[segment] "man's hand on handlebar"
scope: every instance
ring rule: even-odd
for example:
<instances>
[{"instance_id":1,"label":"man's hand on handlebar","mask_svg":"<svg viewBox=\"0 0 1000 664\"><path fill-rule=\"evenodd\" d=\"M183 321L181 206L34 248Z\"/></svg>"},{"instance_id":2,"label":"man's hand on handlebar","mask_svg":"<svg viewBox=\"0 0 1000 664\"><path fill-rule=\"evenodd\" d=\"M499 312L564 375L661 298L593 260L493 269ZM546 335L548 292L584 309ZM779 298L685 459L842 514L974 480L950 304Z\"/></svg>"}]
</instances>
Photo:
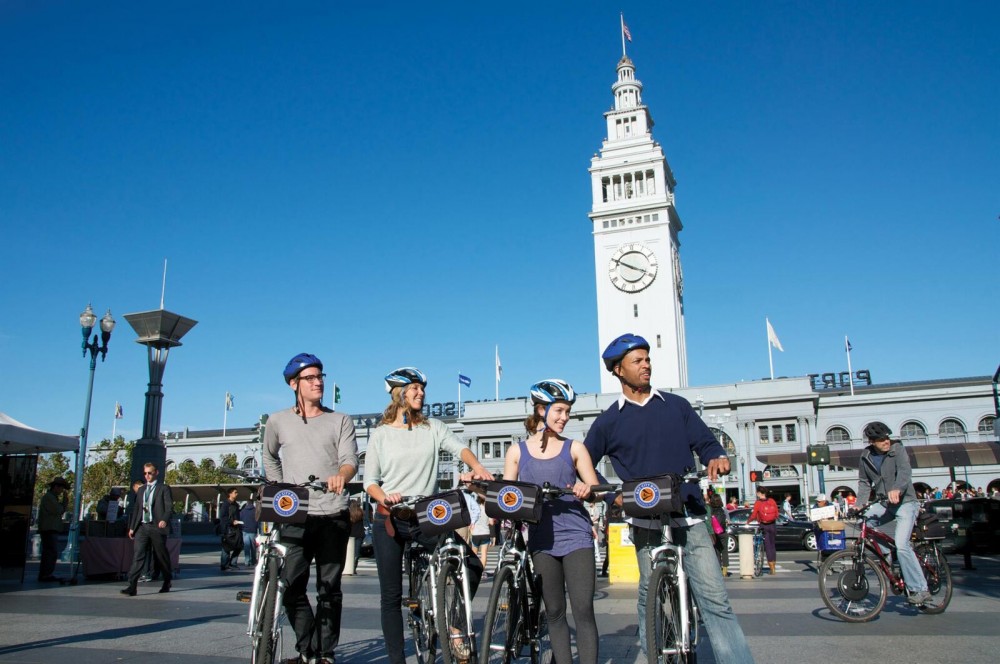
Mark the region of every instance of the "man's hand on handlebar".
<instances>
[{"instance_id":1,"label":"man's hand on handlebar","mask_svg":"<svg viewBox=\"0 0 1000 664\"><path fill-rule=\"evenodd\" d=\"M729 474L731 467L728 457L719 457L721 458L712 459L707 466L707 474L709 481L714 482L719 476Z\"/></svg>"},{"instance_id":2,"label":"man's hand on handlebar","mask_svg":"<svg viewBox=\"0 0 1000 664\"><path fill-rule=\"evenodd\" d=\"M578 500L585 500L589 498L591 494L591 489L590 485L577 481L572 488L573 494Z\"/></svg>"},{"instance_id":3,"label":"man's hand on handlebar","mask_svg":"<svg viewBox=\"0 0 1000 664\"><path fill-rule=\"evenodd\" d=\"M344 478L341 474L338 473L327 477L327 490L331 493L343 493L346 482Z\"/></svg>"},{"instance_id":4,"label":"man's hand on handlebar","mask_svg":"<svg viewBox=\"0 0 1000 664\"><path fill-rule=\"evenodd\" d=\"M495 479L493 474L487 470L482 465L468 473L464 473L459 476L460 481L467 482L473 479L489 481L493 481Z\"/></svg>"},{"instance_id":5,"label":"man's hand on handlebar","mask_svg":"<svg viewBox=\"0 0 1000 664\"><path fill-rule=\"evenodd\" d=\"M398 493L392 493L388 494L385 494L381 502L384 506L388 507L397 503L401 502L402 498L402 494Z\"/></svg>"}]
</instances>

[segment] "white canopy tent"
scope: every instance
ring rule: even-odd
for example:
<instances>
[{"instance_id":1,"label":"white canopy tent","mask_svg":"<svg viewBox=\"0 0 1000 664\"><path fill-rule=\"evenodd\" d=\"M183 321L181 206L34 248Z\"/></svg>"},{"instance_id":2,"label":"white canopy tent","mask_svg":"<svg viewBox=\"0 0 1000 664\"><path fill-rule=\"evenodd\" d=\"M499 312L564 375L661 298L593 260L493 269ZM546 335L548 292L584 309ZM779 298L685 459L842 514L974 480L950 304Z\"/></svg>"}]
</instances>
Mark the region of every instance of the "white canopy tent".
<instances>
[{"instance_id":1,"label":"white canopy tent","mask_svg":"<svg viewBox=\"0 0 1000 664\"><path fill-rule=\"evenodd\" d=\"M42 431L26 425L0 412L0 454L37 454L41 453L78 451L79 446L79 437L70 436Z\"/></svg>"}]
</instances>

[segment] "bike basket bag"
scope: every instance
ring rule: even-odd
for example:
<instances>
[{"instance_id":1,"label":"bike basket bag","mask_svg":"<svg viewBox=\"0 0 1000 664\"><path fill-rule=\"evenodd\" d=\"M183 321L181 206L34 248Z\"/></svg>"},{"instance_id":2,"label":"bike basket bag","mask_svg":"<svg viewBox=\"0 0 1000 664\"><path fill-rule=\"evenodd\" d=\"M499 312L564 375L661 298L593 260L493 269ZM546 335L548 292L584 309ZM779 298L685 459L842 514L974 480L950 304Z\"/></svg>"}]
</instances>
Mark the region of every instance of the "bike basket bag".
<instances>
[{"instance_id":1,"label":"bike basket bag","mask_svg":"<svg viewBox=\"0 0 1000 664\"><path fill-rule=\"evenodd\" d=\"M622 486L623 508L627 515L633 517L647 517L682 512L683 503L680 492L681 476L674 474L667 474L659 476L644 478L623 482Z\"/></svg>"},{"instance_id":2,"label":"bike basket bag","mask_svg":"<svg viewBox=\"0 0 1000 664\"><path fill-rule=\"evenodd\" d=\"M266 485L261 487L260 496L257 509L257 521L277 523L305 523L308 514L309 496L309 491L302 487L274 485Z\"/></svg>"},{"instance_id":3,"label":"bike basket bag","mask_svg":"<svg viewBox=\"0 0 1000 664\"><path fill-rule=\"evenodd\" d=\"M941 539L945 538L947 531L946 525L940 522L936 514L931 512L922 512L918 516L913 529L913 538L920 540L933 539Z\"/></svg>"},{"instance_id":4,"label":"bike basket bag","mask_svg":"<svg viewBox=\"0 0 1000 664\"><path fill-rule=\"evenodd\" d=\"M489 517L501 520L510 519L536 523L540 520L542 508L541 488L534 484L515 481L493 481L487 483L486 500L485 504L486 512Z\"/></svg>"},{"instance_id":5,"label":"bike basket bag","mask_svg":"<svg viewBox=\"0 0 1000 664\"><path fill-rule=\"evenodd\" d=\"M429 536L437 535L453 531L471 524L471 516L465 500L460 491L454 490L433 495L417 502L415 506L416 517L422 533Z\"/></svg>"}]
</instances>

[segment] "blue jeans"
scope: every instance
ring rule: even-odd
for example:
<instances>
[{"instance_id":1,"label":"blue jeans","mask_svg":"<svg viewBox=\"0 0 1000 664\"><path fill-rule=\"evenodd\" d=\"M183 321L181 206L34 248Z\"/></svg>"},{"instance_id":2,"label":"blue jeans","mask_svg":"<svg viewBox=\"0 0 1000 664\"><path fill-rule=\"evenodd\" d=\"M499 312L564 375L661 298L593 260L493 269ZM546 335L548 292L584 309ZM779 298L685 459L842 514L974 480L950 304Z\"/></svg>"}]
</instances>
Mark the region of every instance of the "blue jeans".
<instances>
[{"instance_id":1,"label":"blue jeans","mask_svg":"<svg viewBox=\"0 0 1000 664\"><path fill-rule=\"evenodd\" d=\"M894 521L894 531L892 535L895 541L897 557L907 588L912 592L926 592L928 588L925 577L911 545L910 538L921 505L916 501L908 501L886 507L880 504L872 505L868 513L869 518L873 520L880 530L888 530L883 527Z\"/></svg>"},{"instance_id":2,"label":"blue jeans","mask_svg":"<svg viewBox=\"0 0 1000 664\"><path fill-rule=\"evenodd\" d=\"M672 528L673 543L680 545L684 551L685 568L717 661L732 664L753 663L753 658L737 618L731 607L716 554L707 529L703 523L697 523L691 526ZM662 543L662 533L660 529L649 529L630 526L631 536L635 546L640 575L638 594L638 613L640 648L646 654L646 599L652 562L650 552Z\"/></svg>"},{"instance_id":3,"label":"blue jeans","mask_svg":"<svg viewBox=\"0 0 1000 664\"><path fill-rule=\"evenodd\" d=\"M257 559L255 541L257 533L244 531L243 533L244 555L244 561L246 566L251 566L256 564Z\"/></svg>"}]
</instances>

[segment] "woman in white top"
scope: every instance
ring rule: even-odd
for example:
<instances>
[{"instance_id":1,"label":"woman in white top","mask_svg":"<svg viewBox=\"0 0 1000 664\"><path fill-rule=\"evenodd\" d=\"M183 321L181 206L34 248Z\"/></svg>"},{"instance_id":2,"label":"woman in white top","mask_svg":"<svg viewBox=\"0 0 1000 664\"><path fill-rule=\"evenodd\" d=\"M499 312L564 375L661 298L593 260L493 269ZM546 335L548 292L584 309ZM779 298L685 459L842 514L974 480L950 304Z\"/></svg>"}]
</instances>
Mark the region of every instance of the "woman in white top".
<instances>
[{"instance_id":1,"label":"woman in white top","mask_svg":"<svg viewBox=\"0 0 1000 664\"><path fill-rule=\"evenodd\" d=\"M422 411L427 378L420 370L405 366L392 372L384 379L392 400L384 411L382 420L370 438L365 457L365 490L377 506L372 525L373 541L381 591L381 622L388 659L393 664L405 664L403 626L400 608L402 599L402 557L405 543L415 540L433 550L438 538L423 536L417 523L390 518L388 507L401 501L404 496L426 496L438 493L438 462L442 450L453 454L472 468L471 478L490 480L494 478L481 464L473 452L460 441L442 421L425 417ZM484 568L478 558L470 551L467 560L471 572L470 585L474 595Z\"/></svg>"}]
</instances>

